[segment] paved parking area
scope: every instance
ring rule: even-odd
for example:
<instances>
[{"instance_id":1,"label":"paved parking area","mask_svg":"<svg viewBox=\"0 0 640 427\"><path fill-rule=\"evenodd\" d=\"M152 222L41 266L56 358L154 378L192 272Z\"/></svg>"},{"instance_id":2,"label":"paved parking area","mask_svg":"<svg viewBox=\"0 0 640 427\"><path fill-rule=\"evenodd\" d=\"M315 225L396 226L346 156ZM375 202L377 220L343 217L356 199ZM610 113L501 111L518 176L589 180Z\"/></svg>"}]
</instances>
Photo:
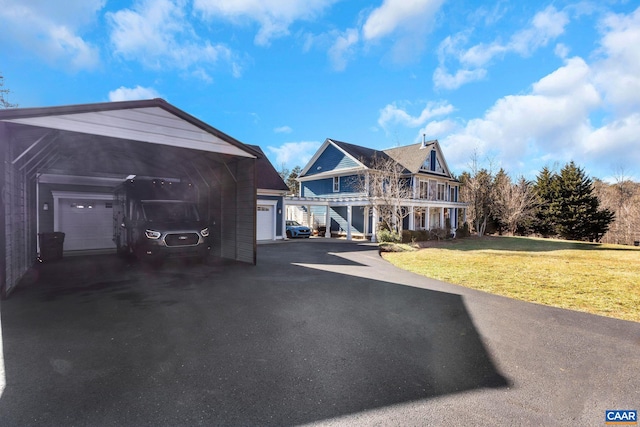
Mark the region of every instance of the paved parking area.
<instances>
[{"instance_id":1,"label":"paved parking area","mask_svg":"<svg viewBox=\"0 0 640 427\"><path fill-rule=\"evenodd\" d=\"M640 409L640 324L518 302L431 280L396 269L381 259L373 245L312 238L258 246L258 266L218 263L185 265L175 261L155 270L111 256L76 257L41 266L30 282L0 304L5 385L0 398L0 425L134 425L138 426L191 425L604 425L604 409Z\"/></svg>"}]
</instances>

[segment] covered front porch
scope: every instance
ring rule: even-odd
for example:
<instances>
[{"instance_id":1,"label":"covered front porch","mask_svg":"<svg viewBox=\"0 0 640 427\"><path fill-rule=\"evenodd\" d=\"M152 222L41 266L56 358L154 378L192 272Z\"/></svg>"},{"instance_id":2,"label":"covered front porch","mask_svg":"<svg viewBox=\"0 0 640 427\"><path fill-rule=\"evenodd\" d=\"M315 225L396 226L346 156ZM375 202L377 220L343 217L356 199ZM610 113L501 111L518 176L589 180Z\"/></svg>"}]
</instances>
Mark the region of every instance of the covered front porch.
<instances>
[{"instance_id":1,"label":"covered front porch","mask_svg":"<svg viewBox=\"0 0 640 427\"><path fill-rule=\"evenodd\" d=\"M377 241L375 232L379 227L380 220L379 205L365 197L357 196L353 197L327 198L323 197L285 197L285 204L286 219L296 220L302 224L309 226L313 230L323 230L323 237L341 236L349 240L356 238L370 239L373 243ZM450 228L454 230L466 220L466 204L457 202L441 202L416 199L410 199L402 202L403 210L406 214L403 218L398 218L403 230L429 230Z\"/></svg>"}]
</instances>

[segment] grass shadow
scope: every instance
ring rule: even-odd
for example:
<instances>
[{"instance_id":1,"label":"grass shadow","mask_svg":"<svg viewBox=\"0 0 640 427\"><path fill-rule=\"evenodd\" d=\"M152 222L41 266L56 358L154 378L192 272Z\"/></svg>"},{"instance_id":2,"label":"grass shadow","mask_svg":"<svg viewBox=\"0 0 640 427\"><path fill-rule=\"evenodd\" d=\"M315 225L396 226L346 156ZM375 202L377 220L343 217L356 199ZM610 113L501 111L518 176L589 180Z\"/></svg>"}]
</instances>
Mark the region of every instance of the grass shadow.
<instances>
[{"instance_id":1,"label":"grass shadow","mask_svg":"<svg viewBox=\"0 0 640 427\"><path fill-rule=\"evenodd\" d=\"M570 241L551 239L522 237L500 236L487 236L479 237L471 236L473 237L434 242L418 242L418 246L423 248L428 247L433 247L451 250L467 251L494 250L521 252L547 252L565 250L575 250L624 251L636 251L640 252L640 248L630 247L626 247L619 245L608 245L597 243Z\"/></svg>"}]
</instances>

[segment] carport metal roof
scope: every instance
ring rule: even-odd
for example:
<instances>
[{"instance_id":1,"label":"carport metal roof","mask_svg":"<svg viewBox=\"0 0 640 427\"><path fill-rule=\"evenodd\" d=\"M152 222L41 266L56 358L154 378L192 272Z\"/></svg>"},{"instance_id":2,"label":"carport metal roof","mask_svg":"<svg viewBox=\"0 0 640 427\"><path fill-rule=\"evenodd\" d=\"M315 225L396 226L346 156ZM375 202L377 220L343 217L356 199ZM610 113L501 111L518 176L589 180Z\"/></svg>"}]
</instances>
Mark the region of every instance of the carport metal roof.
<instances>
[{"instance_id":1,"label":"carport metal roof","mask_svg":"<svg viewBox=\"0 0 640 427\"><path fill-rule=\"evenodd\" d=\"M161 99L49 107L0 110L0 121L5 123L5 131L11 135L12 151L10 162L29 177L37 173L46 173L79 176L87 176L124 179L129 174L197 179L199 174L195 171L209 169L209 164L226 164L227 160L235 158L260 158L262 154ZM161 149L152 149L153 145Z\"/></svg>"},{"instance_id":2,"label":"carport metal roof","mask_svg":"<svg viewBox=\"0 0 640 427\"><path fill-rule=\"evenodd\" d=\"M15 109L0 111L0 121L32 126L52 130L77 132L83 134L158 144L245 157L259 157L259 154L247 146L161 99L115 102L52 107ZM20 157L40 142L41 137L36 140Z\"/></svg>"}]
</instances>

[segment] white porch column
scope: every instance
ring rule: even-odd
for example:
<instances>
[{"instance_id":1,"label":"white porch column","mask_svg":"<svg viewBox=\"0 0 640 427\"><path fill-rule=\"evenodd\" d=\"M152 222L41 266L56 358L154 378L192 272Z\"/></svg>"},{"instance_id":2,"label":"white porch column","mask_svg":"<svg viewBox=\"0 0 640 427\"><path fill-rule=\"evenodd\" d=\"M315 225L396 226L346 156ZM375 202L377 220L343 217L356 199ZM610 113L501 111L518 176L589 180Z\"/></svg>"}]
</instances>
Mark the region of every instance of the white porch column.
<instances>
[{"instance_id":1,"label":"white porch column","mask_svg":"<svg viewBox=\"0 0 640 427\"><path fill-rule=\"evenodd\" d=\"M366 239L366 236L369 232L369 207L364 207L363 210L363 220L364 218L363 232Z\"/></svg>"},{"instance_id":2,"label":"white porch column","mask_svg":"<svg viewBox=\"0 0 640 427\"><path fill-rule=\"evenodd\" d=\"M352 225L352 206L348 204L347 209L347 239L348 241L352 240L352 235L351 231Z\"/></svg>"},{"instance_id":3,"label":"white porch column","mask_svg":"<svg viewBox=\"0 0 640 427\"><path fill-rule=\"evenodd\" d=\"M430 230L431 229L430 224L430 207L426 207L425 212L425 228L426 230Z\"/></svg>"},{"instance_id":4,"label":"white porch column","mask_svg":"<svg viewBox=\"0 0 640 427\"><path fill-rule=\"evenodd\" d=\"M326 239L331 237L331 232L330 228L331 226L330 207L328 204L326 207L325 227L326 228L325 235Z\"/></svg>"},{"instance_id":5,"label":"white porch column","mask_svg":"<svg viewBox=\"0 0 640 427\"><path fill-rule=\"evenodd\" d=\"M286 198L282 196L282 203L281 224L281 235L282 239L286 239L286 227L287 211Z\"/></svg>"},{"instance_id":6,"label":"white porch column","mask_svg":"<svg viewBox=\"0 0 640 427\"><path fill-rule=\"evenodd\" d=\"M308 205L306 207L305 205L307 212L307 226L309 226L309 228L312 228L311 220L312 221L311 207L312 206Z\"/></svg>"},{"instance_id":7,"label":"white porch column","mask_svg":"<svg viewBox=\"0 0 640 427\"><path fill-rule=\"evenodd\" d=\"M408 221L409 230L415 230L415 217L414 206L410 206L409 209L409 223Z\"/></svg>"},{"instance_id":8,"label":"white porch column","mask_svg":"<svg viewBox=\"0 0 640 427\"><path fill-rule=\"evenodd\" d=\"M444 214L445 208L443 207L441 208L440 209L440 228L445 228L445 218Z\"/></svg>"},{"instance_id":9,"label":"white porch column","mask_svg":"<svg viewBox=\"0 0 640 427\"><path fill-rule=\"evenodd\" d=\"M372 211L372 235L371 240L372 244L377 242L376 232L377 234L378 220L378 212L377 207L373 204Z\"/></svg>"}]
</instances>

